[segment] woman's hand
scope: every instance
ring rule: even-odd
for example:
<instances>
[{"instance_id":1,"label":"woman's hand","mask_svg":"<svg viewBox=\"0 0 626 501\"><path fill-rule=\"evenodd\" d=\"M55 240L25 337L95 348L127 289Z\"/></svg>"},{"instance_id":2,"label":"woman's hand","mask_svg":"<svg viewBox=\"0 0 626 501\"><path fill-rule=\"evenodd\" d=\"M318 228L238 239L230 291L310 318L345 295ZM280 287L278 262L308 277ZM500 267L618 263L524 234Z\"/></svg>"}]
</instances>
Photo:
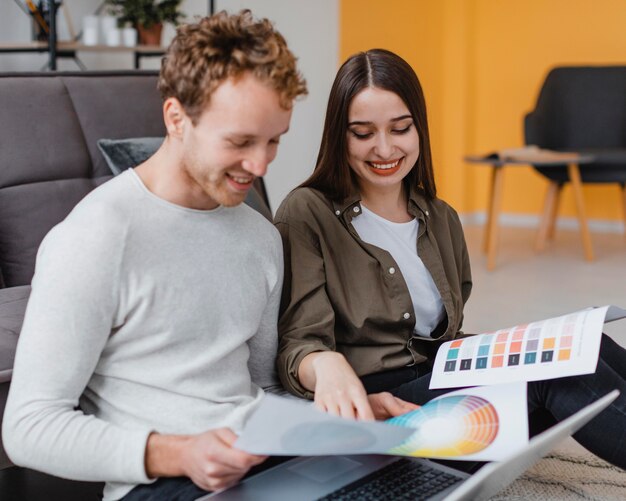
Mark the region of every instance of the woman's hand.
<instances>
[{"instance_id":1,"label":"woman's hand","mask_svg":"<svg viewBox=\"0 0 626 501\"><path fill-rule=\"evenodd\" d=\"M314 402L318 408L331 414L353 419L374 420L375 416L362 383L343 355L339 353L330 352L317 352L307 355L302 361L299 368L299 380L304 387L315 392Z\"/></svg>"},{"instance_id":2,"label":"woman's hand","mask_svg":"<svg viewBox=\"0 0 626 501\"><path fill-rule=\"evenodd\" d=\"M383 420L398 416L419 408L419 406L410 402L408 402L394 396L388 392L380 392L382 393L369 394L368 396L369 402L375 417L378 420Z\"/></svg>"}]
</instances>

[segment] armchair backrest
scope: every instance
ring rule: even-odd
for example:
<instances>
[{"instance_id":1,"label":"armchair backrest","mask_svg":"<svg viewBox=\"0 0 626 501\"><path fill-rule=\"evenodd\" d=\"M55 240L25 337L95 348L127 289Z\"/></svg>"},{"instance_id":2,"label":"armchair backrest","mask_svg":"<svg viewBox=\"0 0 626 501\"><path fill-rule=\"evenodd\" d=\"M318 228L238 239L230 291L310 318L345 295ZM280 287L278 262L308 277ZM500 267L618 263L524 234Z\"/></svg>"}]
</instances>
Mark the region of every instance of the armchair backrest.
<instances>
[{"instance_id":1,"label":"armchair backrest","mask_svg":"<svg viewBox=\"0 0 626 501\"><path fill-rule=\"evenodd\" d=\"M549 72L541 89L535 109L525 117L525 132L526 144L535 144L544 148L559 150L626 148L626 66L599 66L597 67L557 67Z\"/></svg>"}]
</instances>

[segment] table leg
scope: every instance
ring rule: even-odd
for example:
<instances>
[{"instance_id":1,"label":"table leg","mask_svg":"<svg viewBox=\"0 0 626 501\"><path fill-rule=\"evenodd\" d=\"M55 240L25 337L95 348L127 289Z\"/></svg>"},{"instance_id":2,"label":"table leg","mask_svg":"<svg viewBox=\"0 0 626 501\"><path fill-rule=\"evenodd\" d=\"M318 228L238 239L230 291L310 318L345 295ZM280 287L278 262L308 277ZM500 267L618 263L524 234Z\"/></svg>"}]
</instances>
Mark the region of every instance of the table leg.
<instances>
[{"instance_id":1,"label":"table leg","mask_svg":"<svg viewBox=\"0 0 626 501\"><path fill-rule=\"evenodd\" d=\"M593 261L593 252L591 239L588 228L585 212L581 178L579 168L577 164L572 163L568 165L568 174L572 187L577 208L579 222L585 257L586 261Z\"/></svg>"},{"instance_id":2,"label":"table leg","mask_svg":"<svg viewBox=\"0 0 626 501\"><path fill-rule=\"evenodd\" d=\"M486 243L487 259L487 267L490 271L495 268L496 258L496 251L498 224L499 215L501 207L503 186L503 170L502 166L493 166L492 184L487 223Z\"/></svg>"},{"instance_id":3,"label":"table leg","mask_svg":"<svg viewBox=\"0 0 626 501\"><path fill-rule=\"evenodd\" d=\"M483 252L486 253L488 252L490 234L489 234L491 226L491 217L493 209L494 193L495 186L496 182L496 173L499 167L493 167L491 174L491 182L489 188L489 197L487 211L487 216L485 225L485 229L483 239Z\"/></svg>"}]
</instances>

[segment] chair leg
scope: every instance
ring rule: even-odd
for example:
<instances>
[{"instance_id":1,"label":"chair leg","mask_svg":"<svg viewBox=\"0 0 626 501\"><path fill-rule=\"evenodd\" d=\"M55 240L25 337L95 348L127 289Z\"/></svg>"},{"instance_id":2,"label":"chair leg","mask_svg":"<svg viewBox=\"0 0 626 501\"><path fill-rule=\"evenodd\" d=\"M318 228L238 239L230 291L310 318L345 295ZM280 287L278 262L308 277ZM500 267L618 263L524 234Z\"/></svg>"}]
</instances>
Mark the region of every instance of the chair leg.
<instances>
[{"instance_id":1,"label":"chair leg","mask_svg":"<svg viewBox=\"0 0 626 501\"><path fill-rule=\"evenodd\" d=\"M621 186L622 192L622 197L624 216L624 234L626 237L626 184L625 184Z\"/></svg>"},{"instance_id":2,"label":"chair leg","mask_svg":"<svg viewBox=\"0 0 626 501\"><path fill-rule=\"evenodd\" d=\"M560 200L560 198L562 191L563 185L559 184L556 194L552 212L550 215L550 219L547 237L549 240L553 240L555 236L556 222Z\"/></svg>"},{"instance_id":3,"label":"chair leg","mask_svg":"<svg viewBox=\"0 0 626 501\"><path fill-rule=\"evenodd\" d=\"M556 218L557 208L557 204L561 187L558 182L550 181L544 203L544 207L539 228L536 239L535 248L537 251L541 251L545 248L546 240L554 235L554 223Z\"/></svg>"},{"instance_id":4,"label":"chair leg","mask_svg":"<svg viewBox=\"0 0 626 501\"><path fill-rule=\"evenodd\" d=\"M585 257L586 261L593 261L593 252L591 239L587 223L584 206L584 202L580 172L579 168L577 164L572 163L568 165L568 172L572 187L576 204Z\"/></svg>"}]
</instances>

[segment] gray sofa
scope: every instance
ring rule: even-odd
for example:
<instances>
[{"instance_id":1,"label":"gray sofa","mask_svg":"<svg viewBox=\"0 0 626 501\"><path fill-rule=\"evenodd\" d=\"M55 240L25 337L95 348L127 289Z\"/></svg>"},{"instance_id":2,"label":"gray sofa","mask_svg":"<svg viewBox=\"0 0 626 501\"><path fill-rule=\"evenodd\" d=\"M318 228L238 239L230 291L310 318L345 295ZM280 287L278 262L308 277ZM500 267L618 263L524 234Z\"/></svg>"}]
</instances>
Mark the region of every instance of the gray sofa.
<instances>
[{"instance_id":1,"label":"gray sofa","mask_svg":"<svg viewBox=\"0 0 626 501\"><path fill-rule=\"evenodd\" d=\"M162 137L165 131L162 118L160 97L156 89L157 72L129 72L0 74L0 420L3 413L11 378L15 350L30 289L37 250L42 239L51 228L62 220L87 193L113 176L97 145L99 139ZM257 180L255 190L251 190L246 202L271 219L271 215L262 180ZM25 491L15 492L18 481L6 481L6 472L0 471L0 499L22 498ZM11 466L0 441L0 470ZM86 499L80 495L64 494L63 499ZM40 499L53 499L49 492ZM7 482L13 490L7 493Z\"/></svg>"}]
</instances>

